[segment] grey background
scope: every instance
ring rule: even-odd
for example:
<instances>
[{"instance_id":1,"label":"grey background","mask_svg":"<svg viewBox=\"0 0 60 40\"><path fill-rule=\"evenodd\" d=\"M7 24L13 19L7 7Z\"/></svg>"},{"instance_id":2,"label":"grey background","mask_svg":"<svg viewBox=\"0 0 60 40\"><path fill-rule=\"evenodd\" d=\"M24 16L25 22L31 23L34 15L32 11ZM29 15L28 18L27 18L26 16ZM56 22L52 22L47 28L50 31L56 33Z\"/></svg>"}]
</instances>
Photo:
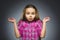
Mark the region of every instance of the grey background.
<instances>
[{"instance_id":1,"label":"grey background","mask_svg":"<svg viewBox=\"0 0 60 40\"><path fill-rule=\"evenodd\" d=\"M8 22L8 20L6 20L10 17L14 17L15 19L16 17L17 23L20 18L21 18L24 7L28 4L32 4L35 5L39 12L40 19L43 20L44 17L49 16L50 16L50 23L49 21L46 25L46 34L45 38L41 39L44 40L59 40L60 38L60 30L59 32L60 28L60 24L59 26L60 21L58 20L60 20L59 17L59 1L45 0L40 1L42 0L18 0L12 1L14 0L10 1L7 1L9 0L5 1L1 0L0 2L1 6L0 4L1 12L1 18L0 25L1 23L0 30L0 39L3 40L20 40L16 38L14 32L14 27L12 23Z\"/></svg>"}]
</instances>

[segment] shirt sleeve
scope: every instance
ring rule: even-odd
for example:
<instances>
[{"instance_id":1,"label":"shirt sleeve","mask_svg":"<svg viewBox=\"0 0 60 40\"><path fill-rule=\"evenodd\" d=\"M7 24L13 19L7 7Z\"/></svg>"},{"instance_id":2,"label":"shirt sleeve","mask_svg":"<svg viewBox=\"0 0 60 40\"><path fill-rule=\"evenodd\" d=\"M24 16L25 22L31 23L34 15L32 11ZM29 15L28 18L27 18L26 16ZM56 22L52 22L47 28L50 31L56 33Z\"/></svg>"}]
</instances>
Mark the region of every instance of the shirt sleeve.
<instances>
[{"instance_id":1,"label":"shirt sleeve","mask_svg":"<svg viewBox=\"0 0 60 40\"><path fill-rule=\"evenodd\" d=\"M21 34L23 29L22 24L23 23L21 19L17 24L17 27L20 34Z\"/></svg>"},{"instance_id":2,"label":"shirt sleeve","mask_svg":"<svg viewBox=\"0 0 60 40\"><path fill-rule=\"evenodd\" d=\"M44 23L40 20L37 21L38 29L37 28L38 32L39 37L41 34L43 24Z\"/></svg>"}]
</instances>

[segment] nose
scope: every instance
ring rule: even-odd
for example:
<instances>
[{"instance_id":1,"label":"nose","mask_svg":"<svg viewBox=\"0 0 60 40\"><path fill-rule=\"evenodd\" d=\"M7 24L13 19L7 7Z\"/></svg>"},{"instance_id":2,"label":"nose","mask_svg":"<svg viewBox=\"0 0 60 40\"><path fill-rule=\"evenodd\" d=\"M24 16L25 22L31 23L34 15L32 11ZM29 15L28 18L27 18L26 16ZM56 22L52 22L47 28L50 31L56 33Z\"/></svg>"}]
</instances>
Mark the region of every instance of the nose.
<instances>
[{"instance_id":1,"label":"nose","mask_svg":"<svg viewBox=\"0 0 60 40\"><path fill-rule=\"evenodd\" d=\"M30 17L32 17L31 13L30 12Z\"/></svg>"},{"instance_id":2,"label":"nose","mask_svg":"<svg viewBox=\"0 0 60 40\"><path fill-rule=\"evenodd\" d=\"M32 17L31 14L30 17Z\"/></svg>"}]
</instances>

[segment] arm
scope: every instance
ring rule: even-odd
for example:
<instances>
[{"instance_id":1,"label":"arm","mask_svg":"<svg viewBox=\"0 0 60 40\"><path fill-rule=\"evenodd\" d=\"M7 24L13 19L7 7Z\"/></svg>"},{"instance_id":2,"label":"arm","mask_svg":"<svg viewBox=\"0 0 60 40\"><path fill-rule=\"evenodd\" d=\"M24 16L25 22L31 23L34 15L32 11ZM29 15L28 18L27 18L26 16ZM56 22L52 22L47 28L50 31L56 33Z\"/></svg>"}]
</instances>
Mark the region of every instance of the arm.
<instances>
[{"instance_id":1,"label":"arm","mask_svg":"<svg viewBox=\"0 0 60 40\"><path fill-rule=\"evenodd\" d=\"M20 36L17 26L16 22L14 22L14 30L16 38L19 38Z\"/></svg>"},{"instance_id":2,"label":"arm","mask_svg":"<svg viewBox=\"0 0 60 40\"><path fill-rule=\"evenodd\" d=\"M19 32L17 27L16 20L15 18L8 18L8 21L13 23L14 27L14 30L16 38L19 38L20 36Z\"/></svg>"},{"instance_id":3,"label":"arm","mask_svg":"<svg viewBox=\"0 0 60 40\"><path fill-rule=\"evenodd\" d=\"M46 22L43 22L43 27L41 32L41 36L39 37L44 38L46 34Z\"/></svg>"},{"instance_id":4,"label":"arm","mask_svg":"<svg viewBox=\"0 0 60 40\"><path fill-rule=\"evenodd\" d=\"M46 32L46 21L47 23L50 19L50 17L45 17L43 20L42 30L41 32L41 36L39 37L44 38L45 38Z\"/></svg>"}]
</instances>

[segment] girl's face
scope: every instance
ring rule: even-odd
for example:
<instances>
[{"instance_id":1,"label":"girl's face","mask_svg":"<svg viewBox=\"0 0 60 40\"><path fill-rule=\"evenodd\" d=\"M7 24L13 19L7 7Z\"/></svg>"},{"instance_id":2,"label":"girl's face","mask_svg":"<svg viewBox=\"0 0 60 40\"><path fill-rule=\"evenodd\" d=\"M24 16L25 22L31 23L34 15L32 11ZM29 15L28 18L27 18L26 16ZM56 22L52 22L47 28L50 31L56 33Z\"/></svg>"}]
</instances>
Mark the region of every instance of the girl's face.
<instances>
[{"instance_id":1,"label":"girl's face","mask_svg":"<svg viewBox=\"0 0 60 40\"><path fill-rule=\"evenodd\" d=\"M34 20L36 14L35 13L35 9L30 7L31 8L26 8L26 11L25 16L28 21L30 21Z\"/></svg>"}]
</instances>

